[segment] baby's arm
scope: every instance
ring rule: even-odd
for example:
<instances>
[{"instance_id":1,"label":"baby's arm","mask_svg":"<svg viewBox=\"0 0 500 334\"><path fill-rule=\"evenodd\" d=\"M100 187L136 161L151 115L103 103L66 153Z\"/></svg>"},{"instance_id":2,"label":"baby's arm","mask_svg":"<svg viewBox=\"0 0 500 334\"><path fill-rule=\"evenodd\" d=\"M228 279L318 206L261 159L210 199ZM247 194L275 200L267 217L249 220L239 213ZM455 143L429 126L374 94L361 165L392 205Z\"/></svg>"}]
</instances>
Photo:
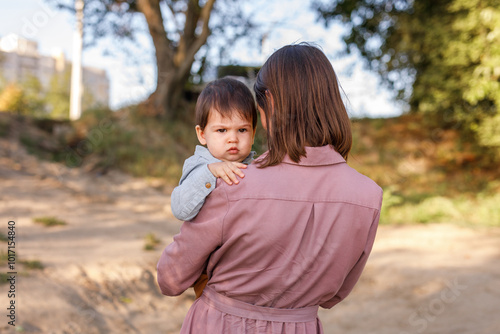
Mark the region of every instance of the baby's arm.
<instances>
[{"instance_id":1,"label":"baby's arm","mask_svg":"<svg viewBox=\"0 0 500 334\"><path fill-rule=\"evenodd\" d=\"M245 164L234 162L219 162L208 164L205 162L201 163L193 157L186 161L180 183L173 191L171 197L171 206L172 212L177 219L185 221L191 220L197 215L204 203L205 199L215 188L217 177L221 177L227 184L238 183L236 176L245 177L239 168L247 168Z\"/></svg>"},{"instance_id":2,"label":"baby's arm","mask_svg":"<svg viewBox=\"0 0 500 334\"><path fill-rule=\"evenodd\" d=\"M180 220L187 221L193 219L199 212L207 196L215 189L216 178L208 169L206 160L196 159L196 157L191 157L185 162L181 179L179 184L173 191L171 197L171 207L173 215Z\"/></svg>"},{"instance_id":3,"label":"baby's arm","mask_svg":"<svg viewBox=\"0 0 500 334\"><path fill-rule=\"evenodd\" d=\"M222 178L228 185L232 185L234 183L238 185L239 181L236 176L238 176L243 179L244 175L240 169L246 169L248 165L238 162L217 162L215 163L208 164L208 168L214 176L218 178Z\"/></svg>"}]
</instances>

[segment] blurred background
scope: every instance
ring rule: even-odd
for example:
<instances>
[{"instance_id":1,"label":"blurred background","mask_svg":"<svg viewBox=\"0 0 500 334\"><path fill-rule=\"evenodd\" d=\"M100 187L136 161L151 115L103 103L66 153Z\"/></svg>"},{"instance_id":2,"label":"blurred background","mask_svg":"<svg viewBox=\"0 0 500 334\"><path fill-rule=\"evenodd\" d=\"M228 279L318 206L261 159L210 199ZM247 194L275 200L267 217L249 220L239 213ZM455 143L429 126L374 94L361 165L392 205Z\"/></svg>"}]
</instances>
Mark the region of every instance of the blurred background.
<instances>
[{"instance_id":1,"label":"blurred background","mask_svg":"<svg viewBox=\"0 0 500 334\"><path fill-rule=\"evenodd\" d=\"M500 7L498 0L309 0L252 1L220 0L42 0L0 1L0 171L2 194L1 216L17 222L22 234L17 265L25 277L25 291L41 294L37 301L50 299L61 315L40 309L40 304L32 298L19 313L17 331L67 333L152 333L177 331L192 300L192 294L176 299L162 299L154 282L154 262L181 224L170 213L169 194L179 181L184 160L192 154L197 143L194 128L194 109L197 96L208 81L230 75L252 87L257 71L271 53L284 45L305 41L317 44L327 54L338 76L353 129L353 147L347 163L377 182L384 190L379 249L374 248L373 263L359 289L367 293L354 295L365 307L349 304L332 316L324 313L325 332L364 333L499 333L500 325L493 317L460 322L469 314L463 303L448 302L440 296L465 286L464 292L481 299L482 314L490 314L489 306L500 303L499 270L471 278L470 273L485 267L498 268L500 213ZM380 321L366 305L377 307L377 288L392 297L390 320ZM409 252L406 257L392 258L399 274L387 273L395 281L378 282L377 268L388 263L383 254L401 255L401 249ZM254 148L261 155L266 149L265 134L259 125ZM367 312L371 325L350 326L360 312ZM419 262L430 248L437 252L426 254L438 260L429 264ZM2 266L8 263L7 247L2 245ZM456 279L465 273L472 281L460 285ZM402 270L413 256L417 264L409 271ZM472 288L491 275L480 292ZM0 235L5 245L8 240L7 224ZM396 288L398 284L413 292L407 296ZM39 291L59 290L51 298ZM463 269L465 259L473 259L469 269ZM168 321L158 316L169 311ZM451 272L441 273L446 266Z\"/></svg>"}]
</instances>

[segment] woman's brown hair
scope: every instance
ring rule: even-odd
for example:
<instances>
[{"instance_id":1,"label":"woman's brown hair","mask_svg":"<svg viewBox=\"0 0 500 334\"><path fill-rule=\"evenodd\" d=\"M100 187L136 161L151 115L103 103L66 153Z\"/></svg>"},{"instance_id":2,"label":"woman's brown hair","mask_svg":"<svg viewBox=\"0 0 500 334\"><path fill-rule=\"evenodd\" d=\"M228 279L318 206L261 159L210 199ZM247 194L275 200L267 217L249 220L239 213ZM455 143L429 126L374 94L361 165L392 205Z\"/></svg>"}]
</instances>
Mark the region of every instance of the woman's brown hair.
<instances>
[{"instance_id":1,"label":"woman's brown hair","mask_svg":"<svg viewBox=\"0 0 500 334\"><path fill-rule=\"evenodd\" d=\"M321 50L307 43L296 44L283 47L272 54L265 63L259 72L254 87L258 106L264 111L267 126L268 154L258 163L261 168L280 164L287 153L292 161L299 162L301 158L306 156L305 146L316 147L330 145L346 159L351 148L352 140L350 121L340 94L337 78L330 62Z\"/></svg>"}]
</instances>

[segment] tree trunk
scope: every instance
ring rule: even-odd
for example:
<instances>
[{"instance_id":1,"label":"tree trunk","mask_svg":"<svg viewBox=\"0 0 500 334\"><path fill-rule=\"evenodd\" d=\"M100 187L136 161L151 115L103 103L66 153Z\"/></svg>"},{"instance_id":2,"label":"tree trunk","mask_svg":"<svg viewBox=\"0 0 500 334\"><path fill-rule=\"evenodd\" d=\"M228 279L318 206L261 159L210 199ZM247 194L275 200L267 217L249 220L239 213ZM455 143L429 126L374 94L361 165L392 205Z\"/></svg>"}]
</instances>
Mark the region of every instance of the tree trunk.
<instances>
[{"instance_id":1,"label":"tree trunk","mask_svg":"<svg viewBox=\"0 0 500 334\"><path fill-rule=\"evenodd\" d=\"M180 34L180 39L178 43L174 43L167 37L160 8L160 0L137 0L138 8L145 16L156 52L157 73L157 88L141 106L141 112L147 115L171 118L175 117L183 97L183 89L189 77L191 68L197 52L205 44L210 33L208 24L215 0L208 0L202 8L197 0L189 0L185 14L186 18L183 30ZM200 34L196 34L196 28L202 26Z\"/></svg>"}]
</instances>

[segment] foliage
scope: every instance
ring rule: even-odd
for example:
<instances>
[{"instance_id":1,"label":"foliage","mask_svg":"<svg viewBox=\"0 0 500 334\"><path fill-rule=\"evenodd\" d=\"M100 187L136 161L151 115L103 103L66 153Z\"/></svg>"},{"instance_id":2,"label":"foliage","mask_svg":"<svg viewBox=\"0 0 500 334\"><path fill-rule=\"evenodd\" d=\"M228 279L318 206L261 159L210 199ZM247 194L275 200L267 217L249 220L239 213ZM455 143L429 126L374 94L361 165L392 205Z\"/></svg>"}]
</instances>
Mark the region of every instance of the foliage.
<instances>
[{"instance_id":1,"label":"foliage","mask_svg":"<svg viewBox=\"0 0 500 334\"><path fill-rule=\"evenodd\" d=\"M34 76L29 76L23 81L19 83L13 82L5 85L4 89L0 90L0 111L9 111L26 116L33 116L37 118L45 118L68 119L70 105L71 67L62 73L55 73L51 78L48 89L44 89L39 79ZM82 98L82 109L85 110L91 108L94 102L94 98L89 91L84 91Z\"/></svg>"},{"instance_id":2,"label":"foliage","mask_svg":"<svg viewBox=\"0 0 500 334\"><path fill-rule=\"evenodd\" d=\"M43 96L43 89L39 80L33 76L29 76L24 82L7 84L5 88L0 93L0 111L11 111L22 115L41 116L45 115L45 104Z\"/></svg>"},{"instance_id":3,"label":"foliage","mask_svg":"<svg viewBox=\"0 0 500 334\"><path fill-rule=\"evenodd\" d=\"M423 0L419 1L405 0L339 0L335 1L314 1L314 7L326 24L332 20L342 21L348 30L344 37L347 52L358 50L369 68L378 72L385 83L399 92L398 97L409 102L412 111L425 114L443 127L453 127L459 129L465 134L469 133L479 135L481 145L500 147L499 141L491 129L491 119L498 121L500 101L500 7L497 0Z\"/></svg>"},{"instance_id":4,"label":"foliage","mask_svg":"<svg viewBox=\"0 0 500 334\"><path fill-rule=\"evenodd\" d=\"M23 92L19 85L15 84L9 84L4 88L0 94L0 111L12 111L20 113L21 110L23 110Z\"/></svg>"}]
</instances>

